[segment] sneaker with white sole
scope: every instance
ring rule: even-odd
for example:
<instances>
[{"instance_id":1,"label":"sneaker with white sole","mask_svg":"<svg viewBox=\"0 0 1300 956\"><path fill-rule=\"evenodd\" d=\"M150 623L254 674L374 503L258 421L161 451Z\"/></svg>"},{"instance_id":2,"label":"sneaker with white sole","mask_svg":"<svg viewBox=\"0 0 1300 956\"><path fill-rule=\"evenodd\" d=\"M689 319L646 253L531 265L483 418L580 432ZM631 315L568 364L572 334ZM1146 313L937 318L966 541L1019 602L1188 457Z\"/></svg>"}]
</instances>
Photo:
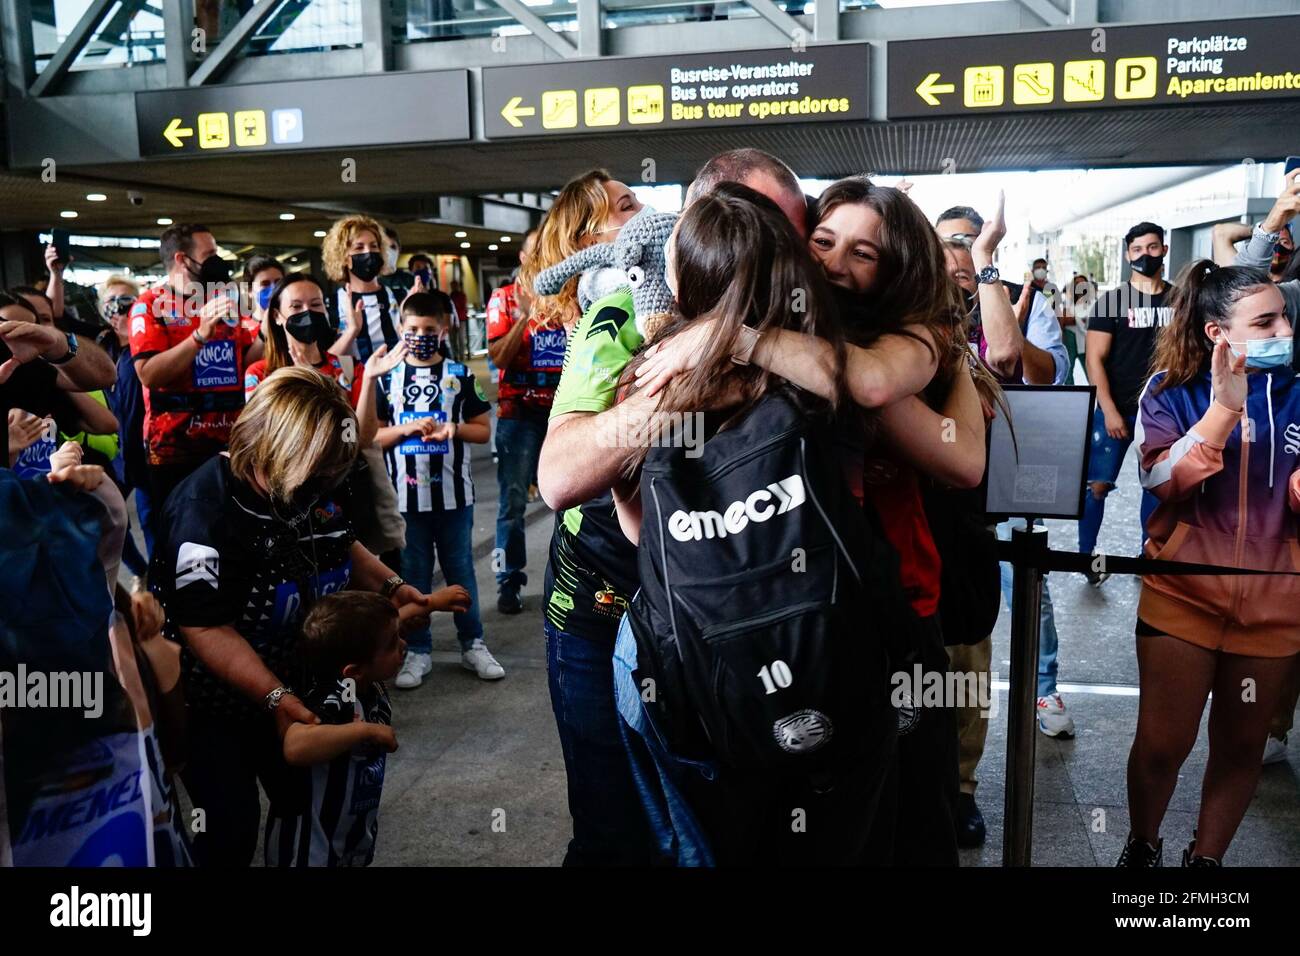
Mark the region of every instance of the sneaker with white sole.
<instances>
[{"instance_id":1,"label":"sneaker with white sole","mask_svg":"<svg viewBox=\"0 0 1300 956\"><path fill-rule=\"evenodd\" d=\"M1285 762L1287 758L1288 748L1288 734L1279 739L1270 734L1267 738L1261 763L1264 765Z\"/></svg>"},{"instance_id":2,"label":"sneaker with white sole","mask_svg":"<svg viewBox=\"0 0 1300 956\"><path fill-rule=\"evenodd\" d=\"M412 689L420 687L424 677L432 671L432 654L408 651L406 655L401 669L395 679L395 685L402 689Z\"/></svg>"},{"instance_id":3,"label":"sneaker with white sole","mask_svg":"<svg viewBox=\"0 0 1300 956\"><path fill-rule=\"evenodd\" d=\"M482 639L474 641L469 648L462 653L462 668L474 671L479 678L485 680L498 680L505 676L504 668L496 660L486 646Z\"/></svg>"},{"instance_id":4,"label":"sneaker with white sole","mask_svg":"<svg viewBox=\"0 0 1300 956\"><path fill-rule=\"evenodd\" d=\"M1075 728L1072 719L1069 715L1059 692L1043 697L1039 697L1037 701L1037 713L1038 725L1041 732L1050 737L1070 737L1074 735Z\"/></svg>"}]
</instances>

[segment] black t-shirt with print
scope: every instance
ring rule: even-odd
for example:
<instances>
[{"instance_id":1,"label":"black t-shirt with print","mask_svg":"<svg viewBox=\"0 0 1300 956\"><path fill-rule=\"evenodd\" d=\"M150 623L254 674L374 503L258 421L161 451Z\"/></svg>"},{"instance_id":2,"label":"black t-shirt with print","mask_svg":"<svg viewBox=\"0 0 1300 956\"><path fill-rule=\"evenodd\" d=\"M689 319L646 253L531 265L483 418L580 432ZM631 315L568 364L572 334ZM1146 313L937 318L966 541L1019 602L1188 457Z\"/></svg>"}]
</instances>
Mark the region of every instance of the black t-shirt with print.
<instances>
[{"instance_id":1,"label":"black t-shirt with print","mask_svg":"<svg viewBox=\"0 0 1300 956\"><path fill-rule=\"evenodd\" d=\"M1087 330L1108 333L1112 336L1111 346L1104 365L1113 401L1120 413L1126 417L1136 415L1139 397L1150 375L1150 364L1160 329L1172 320L1173 309L1168 303L1174 288L1166 284L1161 292L1155 295L1140 292L1128 282L1103 294L1094 305L1087 320Z\"/></svg>"},{"instance_id":2,"label":"black t-shirt with print","mask_svg":"<svg viewBox=\"0 0 1300 956\"><path fill-rule=\"evenodd\" d=\"M164 540L158 543L152 577L160 590L169 623L179 627L230 626L246 640L280 681L295 687L301 683L295 648L306 612L318 597L346 588L351 574L351 480L302 507L274 505L231 474L229 458L221 454L208 461L178 486L168 499L164 514ZM185 646L182 658L184 691L189 706L206 714L249 718L261 712L258 704L214 675Z\"/></svg>"}]
</instances>

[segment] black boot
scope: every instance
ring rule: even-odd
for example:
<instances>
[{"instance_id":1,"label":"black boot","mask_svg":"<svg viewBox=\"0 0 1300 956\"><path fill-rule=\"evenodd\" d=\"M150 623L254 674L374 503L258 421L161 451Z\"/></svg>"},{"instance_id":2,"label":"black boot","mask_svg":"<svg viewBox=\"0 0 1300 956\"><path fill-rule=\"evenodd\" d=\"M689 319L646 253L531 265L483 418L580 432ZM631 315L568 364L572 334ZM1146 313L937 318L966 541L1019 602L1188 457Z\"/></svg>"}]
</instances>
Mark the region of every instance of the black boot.
<instances>
[{"instance_id":1,"label":"black boot","mask_svg":"<svg viewBox=\"0 0 1300 956\"><path fill-rule=\"evenodd\" d=\"M513 615L521 613L524 608L518 587L502 587L499 591L497 606L500 613L507 615Z\"/></svg>"},{"instance_id":2,"label":"black boot","mask_svg":"<svg viewBox=\"0 0 1300 956\"><path fill-rule=\"evenodd\" d=\"M961 792L958 796L955 818L957 846L967 849L979 847L984 844L986 837L986 824L981 812L976 803L973 794Z\"/></svg>"},{"instance_id":3,"label":"black boot","mask_svg":"<svg viewBox=\"0 0 1300 956\"><path fill-rule=\"evenodd\" d=\"M1153 868L1162 866L1162 852L1163 840L1159 839L1154 846L1136 838L1130 833L1127 838L1126 844L1116 865L1120 868Z\"/></svg>"}]
</instances>

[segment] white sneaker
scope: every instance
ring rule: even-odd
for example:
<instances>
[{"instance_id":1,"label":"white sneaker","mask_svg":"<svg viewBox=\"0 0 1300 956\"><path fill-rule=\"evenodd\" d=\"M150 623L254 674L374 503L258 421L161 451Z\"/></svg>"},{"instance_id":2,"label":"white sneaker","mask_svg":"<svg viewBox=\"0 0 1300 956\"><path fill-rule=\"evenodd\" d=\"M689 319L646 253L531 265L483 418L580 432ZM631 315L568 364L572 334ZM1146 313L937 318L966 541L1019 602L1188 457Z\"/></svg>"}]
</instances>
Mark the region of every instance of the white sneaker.
<instances>
[{"instance_id":1,"label":"white sneaker","mask_svg":"<svg viewBox=\"0 0 1300 956\"><path fill-rule=\"evenodd\" d=\"M505 676L504 668L498 663L481 639L472 644L469 649L462 653L462 667L475 672L480 679L487 680L498 680Z\"/></svg>"},{"instance_id":2,"label":"white sneaker","mask_svg":"<svg viewBox=\"0 0 1300 956\"><path fill-rule=\"evenodd\" d=\"M1037 711L1038 725L1041 732L1050 737L1064 736L1069 737L1073 736L1075 730L1073 722L1067 711L1060 694L1056 693L1045 697L1039 697L1037 701Z\"/></svg>"},{"instance_id":3,"label":"white sneaker","mask_svg":"<svg viewBox=\"0 0 1300 956\"><path fill-rule=\"evenodd\" d=\"M413 689L421 686L424 676L430 673L432 669L432 658L431 653L423 653L408 651L405 657L402 667L395 680L396 687L403 689Z\"/></svg>"},{"instance_id":4,"label":"white sneaker","mask_svg":"<svg viewBox=\"0 0 1300 956\"><path fill-rule=\"evenodd\" d=\"M1270 734L1267 739L1261 763L1264 765L1285 762L1287 758L1288 748L1288 734L1279 739Z\"/></svg>"}]
</instances>

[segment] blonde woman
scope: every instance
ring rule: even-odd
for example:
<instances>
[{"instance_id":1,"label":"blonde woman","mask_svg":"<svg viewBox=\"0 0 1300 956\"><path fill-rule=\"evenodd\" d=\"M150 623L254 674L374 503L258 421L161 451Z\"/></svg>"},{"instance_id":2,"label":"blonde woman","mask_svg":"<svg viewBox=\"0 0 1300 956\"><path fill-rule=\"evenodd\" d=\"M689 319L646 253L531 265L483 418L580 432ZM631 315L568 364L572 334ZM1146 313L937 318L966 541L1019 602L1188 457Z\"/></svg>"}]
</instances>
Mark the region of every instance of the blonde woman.
<instances>
[{"instance_id":1,"label":"blonde woman","mask_svg":"<svg viewBox=\"0 0 1300 956\"><path fill-rule=\"evenodd\" d=\"M322 256L327 277L339 284L335 304L340 336L330 350L337 355L351 354L364 363L381 344L393 348L400 339L398 306L400 302L395 294L380 283L379 276L391 273L385 253L388 236L377 221L368 216L350 215L335 222L322 242Z\"/></svg>"},{"instance_id":2,"label":"blonde woman","mask_svg":"<svg viewBox=\"0 0 1300 956\"><path fill-rule=\"evenodd\" d=\"M301 621L317 598L346 588L380 592L394 603L405 627L427 626L430 611L463 609L469 598L462 589L450 588L426 596L407 584L352 537L351 473L357 457L357 419L342 388L310 368L283 368L260 385L233 427L228 451L209 460L175 488L163 512L160 595L183 646L183 682L191 718L190 759L182 778L196 805L206 809L207 831L196 836L194 852L200 865L249 865L256 847L259 817L258 780L273 799L286 784L280 741L289 724L318 722L295 692L302 689L295 652Z\"/></svg>"}]
</instances>

